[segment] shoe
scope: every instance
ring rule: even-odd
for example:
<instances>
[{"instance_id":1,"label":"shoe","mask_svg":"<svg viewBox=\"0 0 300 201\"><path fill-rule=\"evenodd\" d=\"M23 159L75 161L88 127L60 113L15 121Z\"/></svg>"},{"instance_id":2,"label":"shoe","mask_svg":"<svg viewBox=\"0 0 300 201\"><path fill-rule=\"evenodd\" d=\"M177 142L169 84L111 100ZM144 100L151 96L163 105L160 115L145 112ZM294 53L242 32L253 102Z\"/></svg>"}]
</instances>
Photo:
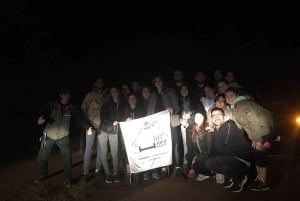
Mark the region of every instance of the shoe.
<instances>
[{"instance_id":1,"label":"shoe","mask_svg":"<svg viewBox=\"0 0 300 201\"><path fill-rule=\"evenodd\" d=\"M133 173L132 179L132 183L136 184L136 185L140 184L141 178L141 177L140 173L135 173L134 175ZM150 179L150 175L149 173L149 177Z\"/></svg>"},{"instance_id":2,"label":"shoe","mask_svg":"<svg viewBox=\"0 0 300 201\"><path fill-rule=\"evenodd\" d=\"M118 175L116 174L114 174L113 177L113 182L116 183L120 182L120 179Z\"/></svg>"},{"instance_id":3,"label":"shoe","mask_svg":"<svg viewBox=\"0 0 300 201\"><path fill-rule=\"evenodd\" d=\"M195 179L198 181L203 181L211 177L209 176L207 176L202 174L198 174L197 178Z\"/></svg>"},{"instance_id":4,"label":"shoe","mask_svg":"<svg viewBox=\"0 0 300 201\"><path fill-rule=\"evenodd\" d=\"M111 175L107 175L106 178L106 183L112 183L113 181L113 177Z\"/></svg>"},{"instance_id":5,"label":"shoe","mask_svg":"<svg viewBox=\"0 0 300 201\"><path fill-rule=\"evenodd\" d=\"M189 168L188 164L183 164L183 174L187 174L189 170Z\"/></svg>"},{"instance_id":6,"label":"shoe","mask_svg":"<svg viewBox=\"0 0 300 201\"><path fill-rule=\"evenodd\" d=\"M231 188L229 189L233 192L240 192L242 191L244 186L247 181L247 175L243 176L241 179L237 179L236 181L233 181L233 184Z\"/></svg>"},{"instance_id":7,"label":"shoe","mask_svg":"<svg viewBox=\"0 0 300 201\"><path fill-rule=\"evenodd\" d=\"M217 173L216 176L216 183L221 184L223 184L225 180L224 175L222 174Z\"/></svg>"},{"instance_id":8,"label":"shoe","mask_svg":"<svg viewBox=\"0 0 300 201\"><path fill-rule=\"evenodd\" d=\"M64 184L65 188L70 188L71 186L71 182L70 181L66 181L62 184Z\"/></svg>"},{"instance_id":9,"label":"shoe","mask_svg":"<svg viewBox=\"0 0 300 201\"><path fill-rule=\"evenodd\" d=\"M249 183L248 185L249 189L254 188L256 187L254 186L257 186L259 182L258 176L257 178L256 176L255 180L254 180L250 182Z\"/></svg>"},{"instance_id":10,"label":"shoe","mask_svg":"<svg viewBox=\"0 0 300 201\"><path fill-rule=\"evenodd\" d=\"M151 177L152 175L152 178L157 180L160 179L161 175L159 174L158 170L155 170L153 171Z\"/></svg>"},{"instance_id":11,"label":"shoe","mask_svg":"<svg viewBox=\"0 0 300 201\"><path fill-rule=\"evenodd\" d=\"M257 178L257 179L249 184L249 186L250 190L257 191L265 191L270 190L270 186L269 185L264 183Z\"/></svg>"},{"instance_id":12,"label":"shoe","mask_svg":"<svg viewBox=\"0 0 300 201\"><path fill-rule=\"evenodd\" d=\"M95 169L95 175L96 179L97 177L102 178L100 177L105 177L105 172L103 168L101 169Z\"/></svg>"},{"instance_id":13,"label":"shoe","mask_svg":"<svg viewBox=\"0 0 300 201\"><path fill-rule=\"evenodd\" d=\"M151 179L150 174L150 172L146 171L145 173L144 171L143 178L144 181L149 181Z\"/></svg>"},{"instance_id":14,"label":"shoe","mask_svg":"<svg viewBox=\"0 0 300 201\"><path fill-rule=\"evenodd\" d=\"M168 174L166 170L162 170L160 174L160 179L164 179L168 177Z\"/></svg>"},{"instance_id":15,"label":"shoe","mask_svg":"<svg viewBox=\"0 0 300 201\"><path fill-rule=\"evenodd\" d=\"M44 177L42 178L36 179L34 182L34 183L39 184L43 182L44 180L45 182L45 178Z\"/></svg>"},{"instance_id":16,"label":"shoe","mask_svg":"<svg viewBox=\"0 0 300 201\"><path fill-rule=\"evenodd\" d=\"M178 178L183 178L183 169L180 167L176 167L175 170L175 177Z\"/></svg>"},{"instance_id":17,"label":"shoe","mask_svg":"<svg viewBox=\"0 0 300 201\"><path fill-rule=\"evenodd\" d=\"M98 169L95 169L95 174L99 173L104 171L104 169L102 168Z\"/></svg>"},{"instance_id":18,"label":"shoe","mask_svg":"<svg viewBox=\"0 0 300 201\"><path fill-rule=\"evenodd\" d=\"M231 188L233 185L233 179L229 177L225 177L223 185L224 188Z\"/></svg>"},{"instance_id":19,"label":"shoe","mask_svg":"<svg viewBox=\"0 0 300 201\"><path fill-rule=\"evenodd\" d=\"M86 183L87 181L88 183L89 178L90 177L86 174L85 173L82 177L81 181Z\"/></svg>"}]
</instances>

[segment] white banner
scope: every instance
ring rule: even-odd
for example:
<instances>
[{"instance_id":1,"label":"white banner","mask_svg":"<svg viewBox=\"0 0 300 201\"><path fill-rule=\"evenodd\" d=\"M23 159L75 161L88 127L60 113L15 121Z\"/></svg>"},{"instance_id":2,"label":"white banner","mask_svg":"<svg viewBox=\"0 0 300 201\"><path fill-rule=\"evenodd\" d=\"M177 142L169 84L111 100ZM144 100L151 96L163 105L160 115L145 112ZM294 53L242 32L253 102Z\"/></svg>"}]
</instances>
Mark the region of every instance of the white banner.
<instances>
[{"instance_id":1,"label":"white banner","mask_svg":"<svg viewBox=\"0 0 300 201\"><path fill-rule=\"evenodd\" d=\"M128 158L131 173L135 173L142 172L147 170L170 165L172 164L172 147L170 125L170 117L169 112L166 110L161 112L141 118L130 121L120 123L120 126L122 133Z\"/></svg>"}]
</instances>

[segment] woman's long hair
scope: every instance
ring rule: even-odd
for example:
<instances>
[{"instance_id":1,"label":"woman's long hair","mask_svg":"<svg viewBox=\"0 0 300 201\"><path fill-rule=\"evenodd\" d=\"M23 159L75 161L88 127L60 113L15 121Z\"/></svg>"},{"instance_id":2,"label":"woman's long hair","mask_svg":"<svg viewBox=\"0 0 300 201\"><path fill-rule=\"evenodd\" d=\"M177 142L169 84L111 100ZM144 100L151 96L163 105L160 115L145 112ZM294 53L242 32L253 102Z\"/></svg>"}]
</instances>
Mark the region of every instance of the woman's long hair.
<instances>
[{"instance_id":1,"label":"woman's long hair","mask_svg":"<svg viewBox=\"0 0 300 201\"><path fill-rule=\"evenodd\" d=\"M204 136L205 124L205 119L199 127L198 126L196 123L193 123L192 130L192 141L195 143L197 140L202 141L203 141Z\"/></svg>"}]
</instances>

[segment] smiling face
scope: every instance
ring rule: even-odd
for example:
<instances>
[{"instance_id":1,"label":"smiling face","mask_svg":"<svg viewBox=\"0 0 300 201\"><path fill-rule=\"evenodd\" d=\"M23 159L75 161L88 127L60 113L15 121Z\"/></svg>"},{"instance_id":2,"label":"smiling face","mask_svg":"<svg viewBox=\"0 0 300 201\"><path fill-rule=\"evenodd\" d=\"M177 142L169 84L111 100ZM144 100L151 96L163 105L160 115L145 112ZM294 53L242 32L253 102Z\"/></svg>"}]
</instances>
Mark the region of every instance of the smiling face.
<instances>
[{"instance_id":1,"label":"smiling face","mask_svg":"<svg viewBox=\"0 0 300 201\"><path fill-rule=\"evenodd\" d=\"M233 91L231 90L227 90L229 91L226 91L225 95L226 103L230 105L236 104L235 103L237 98L237 94Z\"/></svg>"},{"instance_id":2,"label":"smiling face","mask_svg":"<svg viewBox=\"0 0 300 201\"><path fill-rule=\"evenodd\" d=\"M199 113L196 113L195 116L195 123L199 125L201 125L203 123L204 119L203 115Z\"/></svg>"},{"instance_id":3,"label":"smiling face","mask_svg":"<svg viewBox=\"0 0 300 201\"><path fill-rule=\"evenodd\" d=\"M211 115L212 121L215 127L216 126L218 129L224 122L224 113L220 110L216 110L212 111Z\"/></svg>"}]
</instances>

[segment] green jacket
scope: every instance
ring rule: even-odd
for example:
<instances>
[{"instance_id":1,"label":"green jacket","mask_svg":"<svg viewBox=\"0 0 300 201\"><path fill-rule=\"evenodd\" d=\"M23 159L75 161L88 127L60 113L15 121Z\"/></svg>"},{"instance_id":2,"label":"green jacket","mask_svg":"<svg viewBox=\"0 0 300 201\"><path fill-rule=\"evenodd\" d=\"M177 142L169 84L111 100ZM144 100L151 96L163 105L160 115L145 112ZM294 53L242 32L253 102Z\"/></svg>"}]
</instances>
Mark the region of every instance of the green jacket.
<instances>
[{"instance_id":1,"label":"green jacket","mask_svg":"<svg viewBox=\"0 0 300 201\"><path fill-rule=\"evenodd\" d=\"M253 101L245 99L235 102L233 115L236 120L244 129L248 135L250 140L261 142L263 141L263 136L269 135L271 133L271 129L274 129L274 119L272 113L268 110L257 103Z\"/></svg>"},{"instance_id":2,"label":"green jacket","mask_svg":"<svg viewBox=\"0 0 300 201\"><path fill-rule=\"evenodd\" d=\"M86 129L92 126L83 116L79 109L75 106L71 104L63 105L60 102L56 101L54 102L50 102L52 103L46 105L40 113L39 116L43 115L47 121L46 125L43 132L46 133L48 138L55 140L60 139L64 137L69 136L70 132L70 128L71 122L75 121L82 127Z\"/></svg>"}]
</instances>

